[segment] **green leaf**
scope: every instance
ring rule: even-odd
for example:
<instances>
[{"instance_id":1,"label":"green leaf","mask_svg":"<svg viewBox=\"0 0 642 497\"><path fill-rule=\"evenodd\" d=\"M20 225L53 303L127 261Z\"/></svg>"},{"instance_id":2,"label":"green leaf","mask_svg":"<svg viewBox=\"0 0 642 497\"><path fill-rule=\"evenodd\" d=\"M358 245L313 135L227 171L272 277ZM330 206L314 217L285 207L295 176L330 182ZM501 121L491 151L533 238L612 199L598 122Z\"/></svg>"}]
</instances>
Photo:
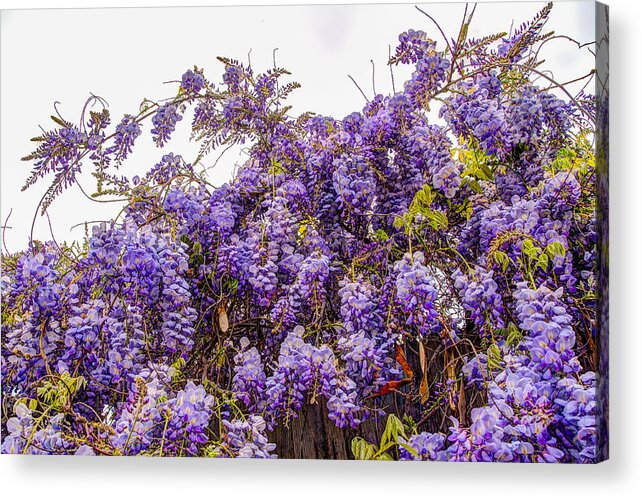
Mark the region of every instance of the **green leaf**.
<instances>
[{"instance_id":1,"label":"green leaf","mask_svg":"<svg viewBox=\"0 0 642 497\"><path fill-rule=\"evenodd\" d=\"M435 210L429 210L426 214L430 222L431 227L436 230L443 229L447 228L448 224L448 220L446 215L443 212Z\"/></svg>"},{"instance_id":2,"label":"green leaf","mask_svg":"<svg viewBox=\"0 0 642 497\"><path fill-rule=\"evenodd\" d=\"M492 344L488 349L487 353L488 357L488 364L491 369L499 369L501 366L501 352L499 348L496 344Z\"/></svg>"},{"instance_id":3,"label":"green leaf","mask_svg":"<svg viewBox=\"0 0 642 497\"><path fill-rule=\"evenodd\" d=\"M403 442L398 442L398 445L402 447L407 451L414 457L417 458L419 457L418 454L414 448L408 444Z\"/></svg>"},{"instance_id":4,"label":"green leaf","mask_svg":"<svg viewBox=\"0 0 642 497\"><path fill-rule=\"evenodd\" d=\"M407 414L404 414L403 419L404 427L404 431L407 433L417 433L417 425L415 421L412 417Z\"/></svg>"},{"instance_id":5,"label":"green leaf","mask_svg":"<svg viewBox=\"0 0 642 497\"><path fill-rule=\"evenodd\" d=\"M400 216L395 218L393 222L393 227L397 229L401 229L405 227L406 227L406 215L402 216Z\"/></svg>"},{"instance_id":6,"label":"green leaf","mask_svg":"<svg viewBox=\"0 0 642 497\"><path fill-rule=\"evenodd\" d=\"M360 460L370 460L374 458L376 451L374 445L366 441L360 437L354 437L351 443L351 450L355 459Z\"/></svg>"},{"instance_id":7,"label":"green leaf","mask_svg":"<svg viewBox=\"0 0 642 497\"><path fill-rule=\"evenodd\" d=\"M500 265L503 271L505 271L510 263L510 259L507 254L501 251L497 251L493 253L493 257L496 264Z\"/></svg>"},{"instance_id":8,"label":"green leaf","mask_svg":"<svg viewBox=\"0 0 642 497\"><path fill-rule=\"evenodd\" d=\"M375 236L376 240L381 241L387 241L389 238L388 234L383 230L382 229L378 229L375 233Z\"/></svg>"},{"instance_id":9,"label":"green leaf","mask_svg":"<svg viewBox=\"0 0 642 497\"><path fill-rule=\"evenodd\" d=\"M274 159L272 159L270 168L268 168L268 173L271 175L277 175L282 174L286 172L286 170L281 162Z\"/></svg>"},{"instance_id":10,"label":"green leaf","mask_svg":"<svg viewBox=\"0 0 642 497\"><path fill-rule=\"evenodd\" d=\"M469 181L469 185L475 193L480 194L484 191L482 189L481 187L476 179L473 179Z\"/></svg>"},{"instance_id":11,"label":"green leaf","mask_svg":"<svg viewBox=\"0 0 642 497\"><path fill-rule=\"evenodd\" d=\"M532 240L528 239L524 239L522 243L522 253L528 257L530 261L538 261L541 251L541 250L533 244Z\"/></svg>"},{"instance_id":12,"label":"green leaf","mask_svg":"<svg viewBox=\"0 0 642 497\"><path fill-rule=\"evenodd\" d=\"M389 449L397 445L397 441L391 441L386 444L380 447L378 451L374 454L373 458L375 459L382 460L387 460L392 459L390 455L387 452Z\"/></svg>"},{"instance_id":13,"label":"green leaf","mask_svg":"<svg viewBox=\"0 0 642 497\"><path fill-rule=\"evenodd\" d=\"M507 334L506 343L508 346L517 345L520 343L523 337L520 331L514 323L509 323L507 327Z\"/></svg>"},{"instance_id":14,"label":"green leaf","mask_svg":"<svg viewBox=\"0 0 642 497\"><path fill-rule=\"evenodd\" d=\"M494 180L494 175L493 173L486 163L481 163L480 162L479 167L484 176L480 179L485 179L490 181Z\"/></svg>"},{"instance_id":15,"label":"green leaf","mask_svg":"<svg viewBox=\"0 0 642 497\"><path fill-rule=\"evenodd\" d=\"M542 253L538 258L537 262L536 267L542 269L542 271L546 271L548 267L549 259L548 255L546 253Z\"/></svg>"},{"instance_id":16,"label":"green leaf","mask_svg":"<svg viewBox=\"0 0 642 497\"><path fill-rule=\"evenodd\" d=\"M552 259L557 255L564 257L566 254L566 250L562 243L558 241L553 241L548 244L545 249L546 254Z\"/></svg>"},{"instance_id":17,"label":"green leaf","mask_svg":"<svg viewBox=\"0 0 642 497\"><path fill-rule=\"evenodd\" d=\"M404 438L406 438L405 429L403 422L396 416L391 413L388 417L385 429L381 440L380 447L384 446L391 442L396 444L400 435Z\"/></svg>"}]
</instances>

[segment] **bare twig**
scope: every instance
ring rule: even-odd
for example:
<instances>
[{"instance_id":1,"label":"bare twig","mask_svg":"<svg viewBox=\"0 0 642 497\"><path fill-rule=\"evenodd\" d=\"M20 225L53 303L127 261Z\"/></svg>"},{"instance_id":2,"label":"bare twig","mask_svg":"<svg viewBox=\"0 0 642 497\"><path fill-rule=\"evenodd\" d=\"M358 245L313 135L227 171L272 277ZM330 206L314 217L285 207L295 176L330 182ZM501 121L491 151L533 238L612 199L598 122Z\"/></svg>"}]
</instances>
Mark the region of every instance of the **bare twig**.
<instances>
[{"instance_id":1,"label":"bare twig","mask_svg":"<svg viewBox=\"0 0 642 497\"><path fill-rule=\"evenodd\" d=\"M6 253L8 254L10 253L7 248L6 244L5 233L6 229L11 229L11 228L7 226L7 225L12 214L13 209L11 208L9 213L2 227L2 244Z\"/></svg>"},{"instance_id":2,"label":"bare twig","mask_svg":"<svg viewBox=\"0 0 642 497\"><path fill-rule=\"evenodd\" d=\"M276 62L276 51L280 49L278 48L274 48L272 53L273 63L273 68L276 72L277 67ZM276 81L276 95L279 95L279 79L277 76ZM277 109L278 109L280 101L279 99L276 99L276 105Z\"/></svg>"},{"instance_id":3,"label":"bare twig","mask_svg":"<svg viewBox=\"0 0 642 497\"><path fill-rule=\"evenodd\" d=\"M348 75L348 76L352 81L358 89L366 101L367 102L369 102L369 100L363 91L351 75Z\"/></svg>"},{"instance_id":4,"label":"bare twig","mask_svg":"<svg viewBox=\"0 0 642 497\"><path fill-rule=\"evenodd\" d=\"M375 85L375 65L373 60L372 59L370 60L372 67L372 82L373 96L376 96L377 94L376 88Z\"/></svg>"},{"instance_id":5,"label":"bare twig","mask_svg":"<svg viewBox=\"0 0 642 497\"><path fill-rule=\"evenodd\" d=\"M396 93L395 82L393 71L392 64L388 64L389 66L390 73L392 85L393 93L394 94ZM389 55L388 60L392 59L391 58L391 47L389 44L388 49Z\"/></svg>"},{"instance_id":6,"label":"bare twig","mask_svg":"<svg viewBox=\"0 0 642 497\"><path fill-rule=\"evenodd\" d=\"M452 48L448 39L441 27L432 16L417 6L415 6L416 9L427 17L433 22L440 32L450 52L451 51L452 53Z\"/></svg>"}]
</instances>

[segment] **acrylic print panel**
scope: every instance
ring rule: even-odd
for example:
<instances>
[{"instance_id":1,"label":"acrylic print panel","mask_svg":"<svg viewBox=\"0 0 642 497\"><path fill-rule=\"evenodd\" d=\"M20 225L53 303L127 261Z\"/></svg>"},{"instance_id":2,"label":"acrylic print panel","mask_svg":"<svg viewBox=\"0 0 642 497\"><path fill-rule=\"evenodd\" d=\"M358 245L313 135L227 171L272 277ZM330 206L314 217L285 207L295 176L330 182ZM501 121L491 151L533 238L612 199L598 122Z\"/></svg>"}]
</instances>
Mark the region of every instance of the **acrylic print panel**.
<instances>
[{"instance_id":1,"label":"acrylic print panel","mask_svg":"<svg viewBox=\"0 0 642 497\"><path fill-rule=\"evenodd\" d=\"M608 16L604 5L581 1L555 4L514 3L17 11L2 11L2 454L39 454L592 463L608 458ZM95 35L98 24L121 26L107 37Z\"/></svg>"}]
</instances>

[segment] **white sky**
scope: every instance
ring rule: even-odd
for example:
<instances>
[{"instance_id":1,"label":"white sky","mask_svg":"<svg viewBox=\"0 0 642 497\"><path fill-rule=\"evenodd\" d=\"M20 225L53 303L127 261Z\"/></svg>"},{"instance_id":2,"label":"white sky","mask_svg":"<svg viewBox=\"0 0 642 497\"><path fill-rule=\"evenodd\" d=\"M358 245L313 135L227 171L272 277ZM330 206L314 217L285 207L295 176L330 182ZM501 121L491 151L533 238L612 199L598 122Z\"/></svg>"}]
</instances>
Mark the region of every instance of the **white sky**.
<instances>
[{"instance_id":1,"label":"white sky","mask_svg":"<svg viewBox=\"0 0 642 497\"><path fill-rule=\"evenodd\" d=\"M171 96L178 84L163 85L163 81L178 80L184 71L194 65L204 68L207 78L218 84L223 66L215 59L218 54L245 61L251 48L251 61L256 72L272 67L272 50L277 47L277 65L287 68L302 86L289 97L295 115L307 110L340 118L363 107L364 100L347 75L352 75L370 98L372 94L372 59L375 64L375 83L377 91L385 94L392 90L387 62L389 44L394 51L398 34L408 29L422 29L438 42L441 38L435 27L410 4L385 5L108 9L22 10L2 11L0 21L0 182L0 225L13 208L5 235L6 247L12 252L26 247L33 213L48 184L47 178L25 192L19 192L30 172L31 164L19 160L34 148L30 138L41 133L37 125L50 129L54 101L60 101L59 109L65 118L75 123L90 92L107 99L114 124L126 113L136 113L143 96L153 99ZM95 204L75 189L64 192L49 209L53 231L57 241L82 239L84 229L70 226L87 221L111 219L119 210L118 204ZM130 175L143 173L169 151L182 155L189 163L195 156L198 145L189 142L189 116L184 117L166 148L157 149L150 138L148 123L122 173ZM520 25L544 6L544 2L479 3L469 35L475 37L509 29L514 19ZM594 3L589 1L556 2L548 28L585 42L593 41ZM580 52L569 43L555 41L548 44L544 56L558 81L567 81L587 72L594 63L587 51ZM463 11L463 3L433 4L420 5L440 23L446 34L455 38ZM231 178L235 163L240 160L238 154L225 156L211 173L211 182L219 185ZM37 219L34 238L44 240L52 238L46 218ZM86 190L93 191L92 165L87 164L79 180ZM410 72L408 68L394 68L397 90Z\"/></svg>"}]
</instances>

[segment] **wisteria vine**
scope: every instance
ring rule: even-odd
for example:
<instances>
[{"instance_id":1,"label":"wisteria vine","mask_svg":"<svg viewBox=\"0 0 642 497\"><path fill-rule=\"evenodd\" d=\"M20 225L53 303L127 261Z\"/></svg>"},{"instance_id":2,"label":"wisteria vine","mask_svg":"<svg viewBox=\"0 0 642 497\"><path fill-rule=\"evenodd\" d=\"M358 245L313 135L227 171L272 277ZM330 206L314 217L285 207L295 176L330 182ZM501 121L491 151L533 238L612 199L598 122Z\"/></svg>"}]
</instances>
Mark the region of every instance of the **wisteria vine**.
<instances>
[{"instance_id":1,"label":"wisteria vine","mask_svg":"<svg viewBox=\"0 0 642 497\"><path fill-rule=\"evenodd\" d=\"M145 100L139 112L114 120L100 98L91 97L78 125L54 115L55 128L34 139L39 146L27 158L34 170L25 187L54 178L39 207L42 212L93 165L98 197L126 200L117 218L92 227L83 244L30 241L27 251L2 255L2 453L40 454L272 457L289 453L276 443L275 431L292 429L304 411L316 408L343 433L351 457L462 461L593 462L596 456L596 290L595 166L592 142L595 101L587 94L572 98L566 89L543 77L537 49L553 35L543 30L552 5L548 5L531 20L508 32L471 40L467 35L474 11L468 9L457 38L433 41L422 31L404 31L389 63L411 65L415 70L399 92L371 97L362 110L340 119L307 113L293 118L284 99L299 85L282 81L290 73L278 67L256 74L253 67L225 57L222 83L212 83L198 67L183 73L174 97L156 102ZM122 176L143 132L149 132L158 148L168 147L175 129L187 121L188 110L193 111L192 136L202 147L192 163L169 151L142 178ZM231 181L213 188L201 166L206 154L244 143L248 157Z\"/></svg>"}]
</instances>

